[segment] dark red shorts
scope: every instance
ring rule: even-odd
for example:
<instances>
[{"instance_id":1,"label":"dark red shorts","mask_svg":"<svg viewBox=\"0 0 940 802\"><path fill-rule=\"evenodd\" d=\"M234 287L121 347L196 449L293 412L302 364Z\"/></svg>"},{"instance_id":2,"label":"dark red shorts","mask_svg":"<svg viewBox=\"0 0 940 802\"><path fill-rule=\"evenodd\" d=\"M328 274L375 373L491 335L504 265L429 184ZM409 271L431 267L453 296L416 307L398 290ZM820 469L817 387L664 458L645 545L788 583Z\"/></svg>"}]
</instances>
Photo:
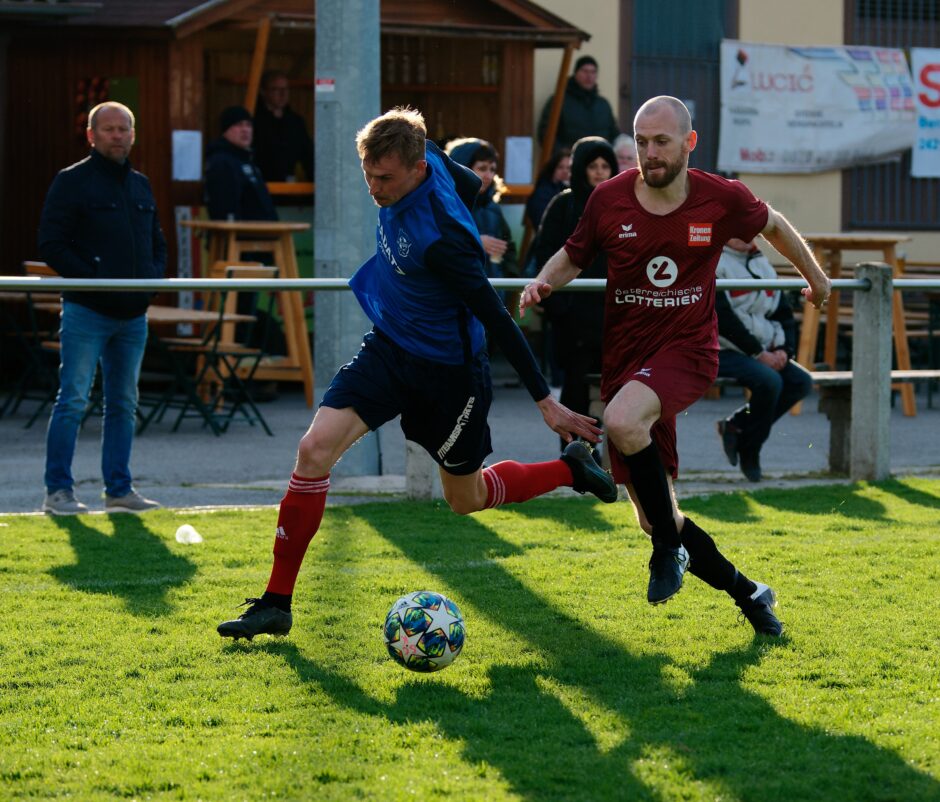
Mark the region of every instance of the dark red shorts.
<instances>
[{"instance_id":1,"label":"dark red shorts","mask_svg":"<svg viewBox=\"0 0 940 802\"><path fill-rule=\"evenodd\" d=\"M658 352L643 363L627 376L627 381L640 381L656 393L662 405L661 418L652 426L650 434L659 451L664 468L675 479L678 475L678 459L676 435L676 416L702 397L716 378L718 365L717 352L696 350L682 351L672 351ZM619 452L611 446L609 453L612 473L616 481L623 484L630 483L630 471Z\"/></svg>"}]
</instances>

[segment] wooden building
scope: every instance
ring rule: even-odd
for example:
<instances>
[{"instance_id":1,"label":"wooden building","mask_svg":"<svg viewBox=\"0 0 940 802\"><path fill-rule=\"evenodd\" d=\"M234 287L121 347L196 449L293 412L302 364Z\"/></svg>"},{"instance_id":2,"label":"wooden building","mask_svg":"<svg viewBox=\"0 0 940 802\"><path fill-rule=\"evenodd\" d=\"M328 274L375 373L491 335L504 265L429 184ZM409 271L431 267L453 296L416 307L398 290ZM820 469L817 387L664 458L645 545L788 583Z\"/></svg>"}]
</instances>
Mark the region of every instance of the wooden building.
<instances>
[{"instance_id":1,"label":"wooden building","mask_svg":"<svg viewBox=\"0 0 940 802\"><path fill-rule=\"evenodd\" d=\"M250 105L261 69L282 68L291 79L291 105L313 125L315 0L210 0L200 3L182 0L70 0L66 3L37 0L0 0L0 64L5 64L5 85L0 90L0 116L4 120L0 143L0 248L3 274L16 274L23 259L36 258L36 232L44 196L57 170L86 156L85 124L89 108L104 99L121 100L137 115L137 142L131 161L150 178L171 249L170 274L175 273L174 207L202 205L201 181L172 181L172 137L175 130L201 130L204 145L219 135L216 121L222 108L237 103ZM432 139L466 134L484 137L502 147L505 137L533 135L533 64L535 47L566 48L567 57L588 35L527 0L482 0L472 3L454 3L449 0L381 0L382 108L408 103L424 111ZM289 188L295 196L313 189L303 185Z\"/></svg>"}]
</instances>

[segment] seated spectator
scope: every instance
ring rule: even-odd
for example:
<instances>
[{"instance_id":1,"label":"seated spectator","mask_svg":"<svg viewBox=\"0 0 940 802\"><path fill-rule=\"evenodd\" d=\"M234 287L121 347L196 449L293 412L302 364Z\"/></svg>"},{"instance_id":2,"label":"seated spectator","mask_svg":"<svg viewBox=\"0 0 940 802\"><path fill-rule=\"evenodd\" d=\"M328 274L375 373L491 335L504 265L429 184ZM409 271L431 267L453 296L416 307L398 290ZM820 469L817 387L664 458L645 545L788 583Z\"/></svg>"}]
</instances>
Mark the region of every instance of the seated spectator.
<instances>
[{"instance_id":1,"label":"seated spectator","mask_svg":"<svg viewBox=\"0 0 940 802\"><path fill-rule=\"evenodd\" d=\"M577 59L573 75L568 79L553 149L571 148L576 140L589 136L600 136L611 142L621 133L609 102L599 94L597 88L598 68L596 60L588 54ZM552 95L543 108L538 127L538 134L540 141L544 139L554 99Z\"/></svg>"},{"instance_id":2,"label":"seated spectator","mask_svg":"<svg viewBox=\"0 0 940 802\"><path fill-rule=\"evenodd\" d=\"M632 137L627 134L621 134L616 137L612 143L613 148L617 158L620 173L637 167L637 156L636 145Z\"/></svg>"},{"instance_id":3,"label":"seated spectator","mask_svg":"<svg viewBox=\"0 0 940 802\"><path fill-rule=\"evenodd\" d=\"M600 373L605 296L603 292L560 292L549 295L542 304L551 326L553 354L563 372L561 403L582 414L589 414L590 399L588 375ZM576 142L572 154L571 187L558 194L549 204L545 212L534 245L537 266L539 270L564 244L577 226L589 197L597 185L617 174L617 161L611 145L600 137L587 137ZM607 278L607 257L601 252L594 261L579 274L578 278Z\"/></svg>"},{"instance_id":4,"label":"seated spectator","mask_svg":"<svg viewBox=\"0 0 940 802\"><path fill-rule=\"evenodd\" d=\"M314 146L303 117L294 111L289 104L289 80L284 72L277 70L268 70L261 76L259 96L254 119L254 143L255 161L266 181L271 182L291 181L295 178L297 164L301 165L304 175L308 181L314 181Z\"/></svg>"},{"instance_id":5,"label":"seated spectator","mask_svg":"<svg viewBox=\"0 0 940 802\"><path fill-rule=\"evenodd\" d=\"M277 213L261 172L255 164L252 151L253 127L251 114L242 106L233 106L225 109L220 116L221 137L210 144L207 150L205 188L205 199L210 218L214 220L277 220Z\"/></svg>"},{"instance_id":6,"label":"seated spectator","mask_svg":"<svg viewBox=\"0 0 940 802\"><path fill-rule=\"evenodd\" d=\"M525 205L525 215L536 232L540 224L545 210L551 200L569 185L571 170L571 155L569 149L562 149L554 154L540 170L535 182L532 194Z\"/></svg>"},{"instance_id":7,"label":"seated spectator","mask_svg":"<svg viewBox=\"0 0 940 802\"><path fill-rule=\"evenodd\" d=\"M499 198L505 190L505 184L497 174L498 154L489 142L475 138L460 138L447 143L445 152L456 162L469 168L481 178L482 183L478 200L472 211L487 258L485 269L489 278L514 277L519 276L519 270L516 249L509 226L499 205Z\"/></svg>"},{"instance_id":8,"label":"seated spectator","mask_svg":"<svg viewBox=\"0 0 940 802\"><path fill-rule=\"evenodd\" d=\"M716 298L720 349L718 376L734 378L751 392L749 401L728 418L717 423L725 454L732 465L740 464L741 471L752 483L761 481L760 451L769 434L773 423L808 394L811 388L811 375L792 359L796 345L796 327L791 307L781 290L745 290L717 291ZM777 277L774 268L754 243L732 238L724 248L717 267L716 278L737 279L772 279Z\"/></svg>"}]
</instances>

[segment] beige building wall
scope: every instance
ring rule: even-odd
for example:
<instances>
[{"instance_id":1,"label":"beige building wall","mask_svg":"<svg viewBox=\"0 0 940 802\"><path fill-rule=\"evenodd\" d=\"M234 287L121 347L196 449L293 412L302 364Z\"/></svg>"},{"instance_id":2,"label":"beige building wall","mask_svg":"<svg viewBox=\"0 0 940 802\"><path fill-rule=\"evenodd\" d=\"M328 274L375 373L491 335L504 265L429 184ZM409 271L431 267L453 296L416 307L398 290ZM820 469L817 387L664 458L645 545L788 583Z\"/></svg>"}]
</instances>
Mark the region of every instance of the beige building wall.
<instances>
[{"instance_id":1,"label":"beige building wall","mask_svg":"<svg viewBox=\"0 0 940 802\"><path fill-rule=\"evenodd\" d=\"M572 67L577 58L586 54L594 57L598 63L599 79L599 92L610 102L616 118L619 113L619 0L586 0L573 4L568 0L538 0L539 5L574 26L590 34L591 38L573 53ZM564 49L536 49L535 56L534 119L532 125L533 136L537 136L537 124L544 105L554 92L563 55Z\"/></svg>"}]
</instances>

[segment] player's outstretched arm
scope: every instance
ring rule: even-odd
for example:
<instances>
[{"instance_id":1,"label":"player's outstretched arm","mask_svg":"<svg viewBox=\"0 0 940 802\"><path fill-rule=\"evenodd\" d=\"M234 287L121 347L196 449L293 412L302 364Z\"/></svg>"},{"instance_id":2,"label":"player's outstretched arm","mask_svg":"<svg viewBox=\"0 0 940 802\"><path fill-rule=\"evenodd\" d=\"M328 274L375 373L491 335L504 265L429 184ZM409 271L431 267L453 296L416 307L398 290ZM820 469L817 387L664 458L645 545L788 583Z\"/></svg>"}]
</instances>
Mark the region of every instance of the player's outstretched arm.
<instances>
[{"instance_id":1,"label":"player's outstretched arm","mask_svg":"<svg viewBox=\"0 0 940 802\"><path fill-rule=\"evenodd\" d=\"M547 425L567 442L571 442L576 437L580 437L593 443L598 443L603 430L596 426L592 417L576 413L560 404L553 396L549 395L537 403Z\"/></svg>"},{"instance_id":2,"label":"player's outstretched arm","mask_svg":"<svg viewBox=\"0 0 940 802\"><path fill-rule=\"evenodd\" d=\"M806 243L789 221L781 214L768 205L768 220L762 232L763 237L780 253L789 260L806 280L809 286L801 291L804 297L817 308L822 308L831 293L831 281L819 265Z\"/></svg>"},{"instance_id":3,"label":"player's outstretched arm","mask_svg":"<svg viewBox=\"0 0 940 802\"><path fill-rule=\"evenodd\" d=\"M519 308L520 316L524 316L526 309L537 304L549 296L553 290L565 285L578 276L582 270L569 259L566 250L562 247L552 256L539 273L524 289L520 297Z\"/></svg>"}]
</instances>

